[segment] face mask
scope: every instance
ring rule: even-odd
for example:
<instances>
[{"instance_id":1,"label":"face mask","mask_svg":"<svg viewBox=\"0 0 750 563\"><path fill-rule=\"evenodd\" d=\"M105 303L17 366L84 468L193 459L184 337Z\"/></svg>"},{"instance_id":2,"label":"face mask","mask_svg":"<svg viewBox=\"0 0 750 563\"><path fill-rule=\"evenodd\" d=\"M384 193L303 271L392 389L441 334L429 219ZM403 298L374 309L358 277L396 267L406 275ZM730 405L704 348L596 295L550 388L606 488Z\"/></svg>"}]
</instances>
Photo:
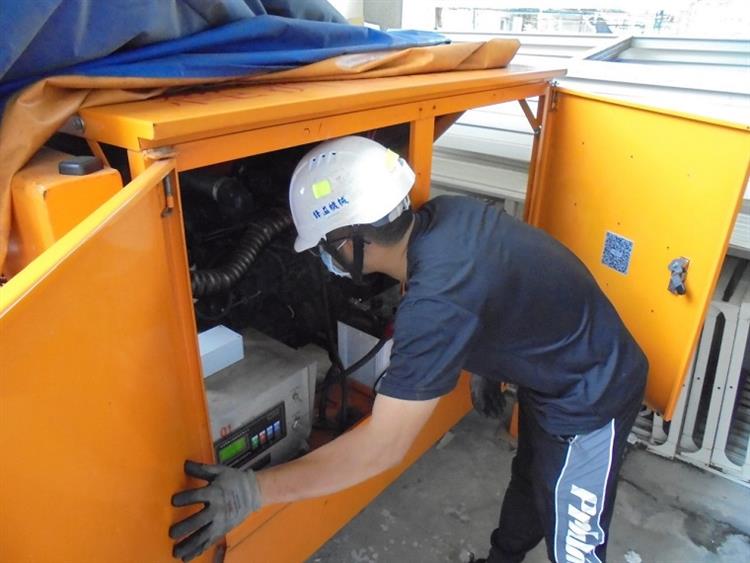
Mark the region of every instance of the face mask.
<instances>
[{"instance_id":1,"label":"face mask","mask_svg":"<svg viewBox=\"0 0 750 563\"><path fill-rule=\"evenodd\" d=\"M320 257L327 270L337 276L342 277L350 278L352 277L350 273L340 268L338 264L334 261L332 257L327 251L321 250L320 253Z\"/></svg>"}]
</instances>

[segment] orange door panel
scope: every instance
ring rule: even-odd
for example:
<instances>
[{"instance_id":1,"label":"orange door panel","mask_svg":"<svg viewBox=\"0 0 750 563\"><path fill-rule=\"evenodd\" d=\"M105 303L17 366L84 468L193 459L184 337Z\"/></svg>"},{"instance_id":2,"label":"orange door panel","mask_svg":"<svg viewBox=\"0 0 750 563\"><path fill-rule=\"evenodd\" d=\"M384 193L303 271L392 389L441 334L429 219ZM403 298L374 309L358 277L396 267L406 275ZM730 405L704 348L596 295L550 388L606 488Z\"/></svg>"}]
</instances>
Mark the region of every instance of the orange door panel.
<instances>
[{"instance_id":1,"label":"orange door panel","mask_svg":"<svg viewBox=\"0 0 750 563\"><path fill-rule=\"evenodd\" d=\"M0 395L2 402L0 432L3 461L0 465L0 522L3 561L64 563L171 562L172 545L166 530L179 514L169 506L170 493L186 486L181 464L187 456L210 461L212 453L192 316L180 213L161 215L166 203L161 179L173 173L173 162L160 162L152 166L32 262L0 290Z\"/></svg>"},{"instance_id":2,"label":"orange door panel","mask_svg":"<svg viewBox=\"0 0 750 563\"><path fill-rule=\"evenodd\" d=\"M536 178L529 220L558 238L585 262L649 358L650 366L646 402L670 419L711 297L747 179L750 154L750 133L748 127L697 118L603 98L559 90L547 119L540 177ZM685 294L670 292L670 263L685 258Z\"/></svg>"}]
</instances>

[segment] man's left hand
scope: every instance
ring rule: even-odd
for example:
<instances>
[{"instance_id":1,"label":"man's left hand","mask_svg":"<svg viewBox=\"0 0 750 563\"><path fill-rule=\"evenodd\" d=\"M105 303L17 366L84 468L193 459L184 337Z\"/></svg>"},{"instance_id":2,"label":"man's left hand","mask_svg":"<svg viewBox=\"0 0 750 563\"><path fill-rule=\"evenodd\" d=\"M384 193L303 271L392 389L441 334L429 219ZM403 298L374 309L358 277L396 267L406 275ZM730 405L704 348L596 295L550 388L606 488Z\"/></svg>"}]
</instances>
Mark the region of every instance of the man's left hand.
<instances>
[{"instance_id":1,"label":"man's left hand","mask_svg":"<svg viewBox=\"0 0 750 563\"><path fill-rule=\"evenodd\" d=\"M505 408L506 400L499 383L488 380L485 378L472 373L470 384L472 402L475 410L489 418L501 419Z\"/></svg>"}]
</instances>

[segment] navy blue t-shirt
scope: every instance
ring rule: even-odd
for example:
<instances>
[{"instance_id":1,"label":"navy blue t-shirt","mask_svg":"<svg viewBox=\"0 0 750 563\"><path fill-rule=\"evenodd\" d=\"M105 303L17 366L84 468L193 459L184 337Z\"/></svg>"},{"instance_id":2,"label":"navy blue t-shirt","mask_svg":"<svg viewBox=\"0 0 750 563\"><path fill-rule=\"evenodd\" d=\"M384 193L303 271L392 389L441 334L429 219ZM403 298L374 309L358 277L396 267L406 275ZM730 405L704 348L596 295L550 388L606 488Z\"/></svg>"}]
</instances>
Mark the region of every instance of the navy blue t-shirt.
<instances>
[{"instance_id":1,"label":"navy blue t-shirt","mask_svg":"<svg viewBox=\"0 0 750 563\"><path fill-rule=\"evenodd\" d=\"M584 264L562 244L543 232L479 201L466 197L437 197L418 211L408 245L408 286L397 311L390 367L378 391L384 395L409 400L426 400L444 395L454 389L462 368L492 380L515 383L528 398L537 420L548 433L565 435L588 432L600 427L642 398L648 364L645 356Z\"/></svg>"}]
</instances>

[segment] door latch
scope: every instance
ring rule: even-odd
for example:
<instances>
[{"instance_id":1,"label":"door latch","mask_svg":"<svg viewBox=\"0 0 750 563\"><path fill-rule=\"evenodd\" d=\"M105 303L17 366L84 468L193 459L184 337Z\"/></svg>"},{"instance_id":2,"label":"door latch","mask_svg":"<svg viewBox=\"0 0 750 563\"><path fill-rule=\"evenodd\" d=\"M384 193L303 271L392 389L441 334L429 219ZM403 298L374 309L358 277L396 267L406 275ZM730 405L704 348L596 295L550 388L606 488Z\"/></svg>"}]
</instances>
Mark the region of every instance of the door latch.
<instances>
[{"instance_id":1,"label":"door latch","mask_svg":"<svg viewBox=\"0 0 750 563\"><path fill-rule=\"evenodd\" d=\"M687 291L686 282L687 272L689 264L689 260L683 257L679 257L671 261L668 267L670 274L670 279L668 289L673 295L685 295Z\"/></svg>"}]
</instances>

